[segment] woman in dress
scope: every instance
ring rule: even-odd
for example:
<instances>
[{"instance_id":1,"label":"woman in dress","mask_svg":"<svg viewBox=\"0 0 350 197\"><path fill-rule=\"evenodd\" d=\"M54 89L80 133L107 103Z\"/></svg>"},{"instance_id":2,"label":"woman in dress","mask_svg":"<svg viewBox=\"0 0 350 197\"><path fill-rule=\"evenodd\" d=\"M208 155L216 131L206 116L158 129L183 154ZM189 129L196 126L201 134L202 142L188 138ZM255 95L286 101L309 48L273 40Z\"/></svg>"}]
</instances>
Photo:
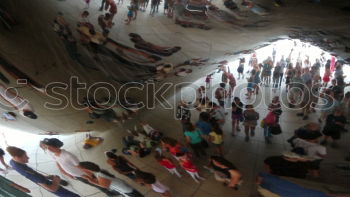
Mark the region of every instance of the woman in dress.
<instances>
[{"instance_id":1,"label":"woman in dress","mask_svg":"<svg viewBox=\"0 0 350 197\"><path fill-rule=\"evenodd\" d=\"M323 78L323 86L326 87L327 87L327 86L329 82L331 77L331 72L330 65L327 61L327 64L325 66L325 72Z\"/></svg>"}]
</instances>

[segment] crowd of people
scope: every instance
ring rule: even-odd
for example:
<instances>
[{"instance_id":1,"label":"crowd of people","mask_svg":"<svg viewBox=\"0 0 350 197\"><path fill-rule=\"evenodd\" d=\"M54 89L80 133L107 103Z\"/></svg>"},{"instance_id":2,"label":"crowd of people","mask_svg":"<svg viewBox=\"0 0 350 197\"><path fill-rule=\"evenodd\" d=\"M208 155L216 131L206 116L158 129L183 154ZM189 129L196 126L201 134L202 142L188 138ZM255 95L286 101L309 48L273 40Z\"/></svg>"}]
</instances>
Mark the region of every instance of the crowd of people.
<instances>
[{"instance_id":1,"label":"crowd of people","mask_svg":"<svg viewBox=\"0 0 350 197\"><path fill-rule=\"evenodd\" d=\"M117 173L128 178L136 183L149 188L158 193L163 197L170 197L174 191L159 181L155 175L139 168L126 158L130 156L142 158L153 154L155 160L171 174L179 178L183 177L185 172L197 183L205 181L201 166L197 166L197 160L207 159L209 164L203 167L214 174L216 180L221 182L227 187L238 190L243 181L244 175L225 155L224 143L227 139L226 131L227 115L231 116L230 134L234 138L243 127L246 142L256 135L256 128L260 126L263 130L263 135L267 144L271 144L273 135L281 134L280 117L282 113L288 113L291 109L301 111L296 114L306 121L311 114L320 111L319 122L310 122L297 129L288 141L290 145L290 151L284 152L279 155L269 156L264 161L266 172L271 175L261 174L265 178L265 182L269 180L279 181L272 176L282 176L299 178L316 177L320 176L322 160L327 159L327 146L330 141L332 148L338 148L338 142L346 131L347 118L349 117L350 93L344 91L346 85L342 68L344 63L332 56L328 61L322 56L312 64L308 56L302 61L300 57L294 63L291 57L292 50L287 58L282 57L279 61L275 58L276 52L274 48L271 56L259 63L256 53L253 53L247 65L244 58L240 59L237 71L238 79L236 80L226 61L222 61L218 72L222 72L221 81L218 88L213 91L214 99L210 100L206 93L211 90L211 81L213 74L207 76L203 85L198 88L197 102L193 105L185 101L181 101L176 110L176 118L181 122L182 128L183 140L169 137L144 122L140 124L142 129L127 130L129 135L123 137L121 141L124 146L120 152L124 155L118 155L116 149L105 152L106 162ZM39 145L56 163L61 173L65 176L97 188L108 196L114 196L121 195L130 197L143 195L126 182L91 161L81 161L72 153L62 148L65 144L57 138L44 138ZM80 196L65 188L68 183L56 175L47 175L36 171L27 164L29 160L25 150L10 145L6 150L12 157L9 165L2 159L5 153L1 148L0 155L0 161L6 168L2 172L12 169L57 196ZM285 93L288 103L283 105L279 96L274 96L268 106L266 115L262 116L255 108L253 104L242 104L260 93L262 88L270 88L274 92ZM244 75L248 75L247 79L246 98L237 97L235 91L238 81L244 82ZM198 120L194 123L192 107L198 111ZM321 68L325 70L321 78ZM248 71L244 72L248 64ZM312 93L305 96L308 92Z\"/></svg>"}]
</instances>

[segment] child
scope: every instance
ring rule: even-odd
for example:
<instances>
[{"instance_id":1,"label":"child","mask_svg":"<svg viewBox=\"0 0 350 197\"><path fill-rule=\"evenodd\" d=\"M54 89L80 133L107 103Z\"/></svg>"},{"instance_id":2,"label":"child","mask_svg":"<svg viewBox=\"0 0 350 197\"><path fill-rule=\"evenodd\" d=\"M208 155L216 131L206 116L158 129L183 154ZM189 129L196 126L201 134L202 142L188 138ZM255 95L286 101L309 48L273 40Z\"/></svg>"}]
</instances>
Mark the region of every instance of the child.
<instances>
[{"instance_id":1,"label":"child","mask_svg":"<svg viewBox=\"0 0 350 197\"><path fill-rule=\"evenodd\" d=\"M253 83L254 75L252 71L252 75L247 79L248 83L247 88L247 98L245 99L250 99L252 94L253 94L253 90L254 90L253 86L255 85Z\"/></svg>"},{"instance_id":2,"label":"child","mask_svg":"<svg viewBox=\"0 0 350 197\"><path fill-rule=\"evenodd\" d=\"M128 6L128 8L127 17L128 17L125 21L126 23L124 24L129 25L133 18L133 10L131 6Z\"/></svg>"},{"instance_id":3,"label":"child","mask_svg":"<svg viewBox=\"0 0 350 197\"><path fill-rule=\"evenodd\" d=\"M238 97L234 97L234 102L232 102L232 117L231 115L232 121L232 136L234 136L236 135L236 131L240 131L239 125L239 121L243 120L243 113L242 108L243 110L243 104Z\"/></svg>"},{"instance_id":4,"label":"child","mask_svg":"<svg viewBox=\"0 0 350 197\"><path fill-rule=\"evenodd\" d=\"M331 76L330 63L329 65L327 61L327 64L325 66L325 70L323 78L323 83L324 81L323 86L326 87L327 87L329 81L330 81Z\"/></svg>"},{"instance_id":5,"label":"child","mask_svg":"<svg viewBox=\"0 0 350 197\"><path fill-rule=\"evenodd\" d=\"M168 170L171 174L175 174L176 175L180 178L182 177L180 173L177 171L176 167L173 163L171 159L162 155L161 150L158 150L155 155L155 159L157 160L159 164Z\"/></svg>"},{"instance_id":6,"label":"child","mask_svg":"<svg viewBox=\"0 0 350 197\"><path fill-rule=\"evenodd\" d=\"M236 81L233 74L232 73L228 73L229 87L229 91L228 95L231 97L233 95L233 91L236 85Z\"/></svg>"},{"instance_id":7,"label":"child","mask_svg":"<svg viewBox=\"0 0 350 197\"><path fill-rule=\"evenodd\" d=\"M206 97L206 91L204 86L200 86L197 90L198 94L198 99L205 99Z\"/></svg>"},{"instance_id":8,"label":"child","mask_svg":"<svg viewBox=\"0 0 350 197\"><path fill-rule=\"evenodd\" d=\"M270 138L272 137L271 132L271 128L277 124L277 115L276 117L275 111L270 111L264 119L263 122L264 122L263 126L264 132L265 142L269 144L271 143Z\"/></svg>"},{"instance_id":9,"label":"child","mask_svg":"<svg viewBox=\"0 0 350 197\"><path fill-rule=\"evenodd\" d=\"M272 101L268 108L270 112L271 111L274 112L276 115L276 121L279 122L279 117L282 113L281 106L279 98L279 96L275 96L272 100Z\"/></svg>"},{"instance_id":10,"label":"child","mask_svg":"<svg viewBox=\"0 0 350 197\"><path fill-rule=\"evenodd\" d=\"M278 87L280 75L281 66L279 62L278 61L274 69L273 74L273 88L276 89Z\"/></svg>"},{"instance_id":11,"label":"child","mask_svg":"<svg viewBox=\"0 0 350 197\"><path fill-rule=\"evenodd\" d=\"M179 162L182 168L193 178L196 183L201 183L196 179L205 180L204 178L199 176L197 167L191 162L187 155L183 154L180 155Z\"/></svg>"},{"instance_id":12,"label":"child","mask_svg":"<svg viewBox=\"0 0 350 197\"><path fill-rule=\"evenodd\" d=\"M244 78L244 68L245 58L240 58L240 60L239 65L237 69L238 75L238 79L242 78L240 77Z\"/></svg>"},{"instance_id":13,"label":"child","mask_svg":"<svg viewBox=\"0 0 350 197\"><path fill-rule=\"evenodd\" d=\"M210 142L214 145L216 152L221 156L223 156L223 132L219 125L217 123L213 125L213 131L209 133L210 138Z\"/></svg>"},{"instance_id":14,"label":"child","mask_svg":"<svg viewBox=\"0 0 350 197\"><path fill-rule=\"evenodd\" d=\"M85 10L86 9L88 9L89 8L90 0L84 0L86 4Z\"/></svg>"},{"instance_id":15,"label":"child","mask_svg":"<svg viewBox=\"0 0 350 197\"><path fill-rule=\"evenodd\" d=\"M211 75L207 75L205 81L206 85L206 89L210 89L211 85L211 79L212 79Z\"/></svg>"},{"instance_id":16,"label":"child","mask_svg":"<svg viewBox=\"0 0 350 197\"><path fill-rule=\"evenodd\" d=\"M253 105L249 104L251 105L246 105L246 109L243 113L244 118L245 134L246 134L245 141L248 142L250 137L255 135L255 128L257 124L257 120L259 119L259 113L257 113L254 109ZM250 135L249 133L250 130Z\"/></svg>"}]
</instances>

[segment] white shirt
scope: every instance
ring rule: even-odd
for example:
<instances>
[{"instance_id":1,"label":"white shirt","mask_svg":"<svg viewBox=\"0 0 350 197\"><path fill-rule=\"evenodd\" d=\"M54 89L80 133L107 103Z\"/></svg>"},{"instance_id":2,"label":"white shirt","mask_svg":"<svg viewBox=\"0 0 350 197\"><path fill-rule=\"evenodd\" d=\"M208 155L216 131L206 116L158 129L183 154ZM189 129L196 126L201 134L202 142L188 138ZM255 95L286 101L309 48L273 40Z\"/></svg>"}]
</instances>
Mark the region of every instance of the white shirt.
<instances>
[{"instance_id":1,"label":"white shirt","mask_svg":"<svg viewBox=\"0 0 350 197\"><path fill-rule=\"evenodd\" d=\"M164 185L157 181L155 183L151 185L153 190L154 191L158 193L164 193L168 191L169 189L168 187Z\"/></svg>"},{"instance_id":2,"label":"white shirt","mask_svg":"<svg viewBox=\"0 0 350 197\"><path fill-rule=\"evenodd\" d=\"M130 193L133 191L133 188L122 180L118 178L112 178L108 176L103 174L104 173L96 173L95 176L100 177L107 179L111 181L109 188L111 190L117 191L117 192L125 194Z\"/></svg>"},{"instance_id":3,"label":"white shirt","mask_svg":"<svg viewBox=\"0 0 350 197\"><path fill-rule=\"evenodd\" d=\"M61 166L64 171L71 175L75 177L80 177L85 174L82 170L77 167L79 165L79 161L76 156L71 153L66 151L63 148L59 156L53 155L53 157L57 163Z\"/></svg>"},{"instance_id":4,"label":"white shirt","mask_svg":"<svg viewBox=\"0 0 350 197\"><path fill-rule=\"evenodd\" d=\"M315 143L309 142L308 141L298 138L293 141L296 147L299 147L304 149L307 155L308 156L315 159L324 159L318 155L325 155L327 154L326 150L327 149L323 146Z\"/></svg>"},{"instance_id":5,"label":"white shirt","mask_svg":"<svg viewBox=\"0 0 350 197\"><path fill-rule=\"evenodd\" d=\"M216 119L217 120L223 120L221 119L225 120L225 112L223 108L221 106L220 108L214 109L211 113L212 117Z\"/></svg>"}]
</instances>

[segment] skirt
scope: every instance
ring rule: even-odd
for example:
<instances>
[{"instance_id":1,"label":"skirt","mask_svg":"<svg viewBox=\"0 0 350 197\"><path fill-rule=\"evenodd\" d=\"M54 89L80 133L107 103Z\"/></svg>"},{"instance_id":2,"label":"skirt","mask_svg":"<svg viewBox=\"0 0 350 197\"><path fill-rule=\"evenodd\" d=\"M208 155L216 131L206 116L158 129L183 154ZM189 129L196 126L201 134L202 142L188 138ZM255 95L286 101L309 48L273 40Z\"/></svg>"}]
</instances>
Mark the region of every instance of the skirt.
<instances>
[{"instance_id":1,"label":"skirt","mask_svg":"<svg viewBox=\"0 0 350 197\"><path fill-rule=\"evenodd\" d=\"M243 73L244 71L244 67L238 67L237 72L239 73Z\"/></svg>"},{"instance_id":2,"label":"skirt","mask_svg":"<svg viewBox=\"0 0 350 197\"><path fill-rule=\"evenodd\" d=\"M323 78L323 82L328 83L330 81L330 77L327 75L326 74Z\"/></svg>"}]
</instances>

